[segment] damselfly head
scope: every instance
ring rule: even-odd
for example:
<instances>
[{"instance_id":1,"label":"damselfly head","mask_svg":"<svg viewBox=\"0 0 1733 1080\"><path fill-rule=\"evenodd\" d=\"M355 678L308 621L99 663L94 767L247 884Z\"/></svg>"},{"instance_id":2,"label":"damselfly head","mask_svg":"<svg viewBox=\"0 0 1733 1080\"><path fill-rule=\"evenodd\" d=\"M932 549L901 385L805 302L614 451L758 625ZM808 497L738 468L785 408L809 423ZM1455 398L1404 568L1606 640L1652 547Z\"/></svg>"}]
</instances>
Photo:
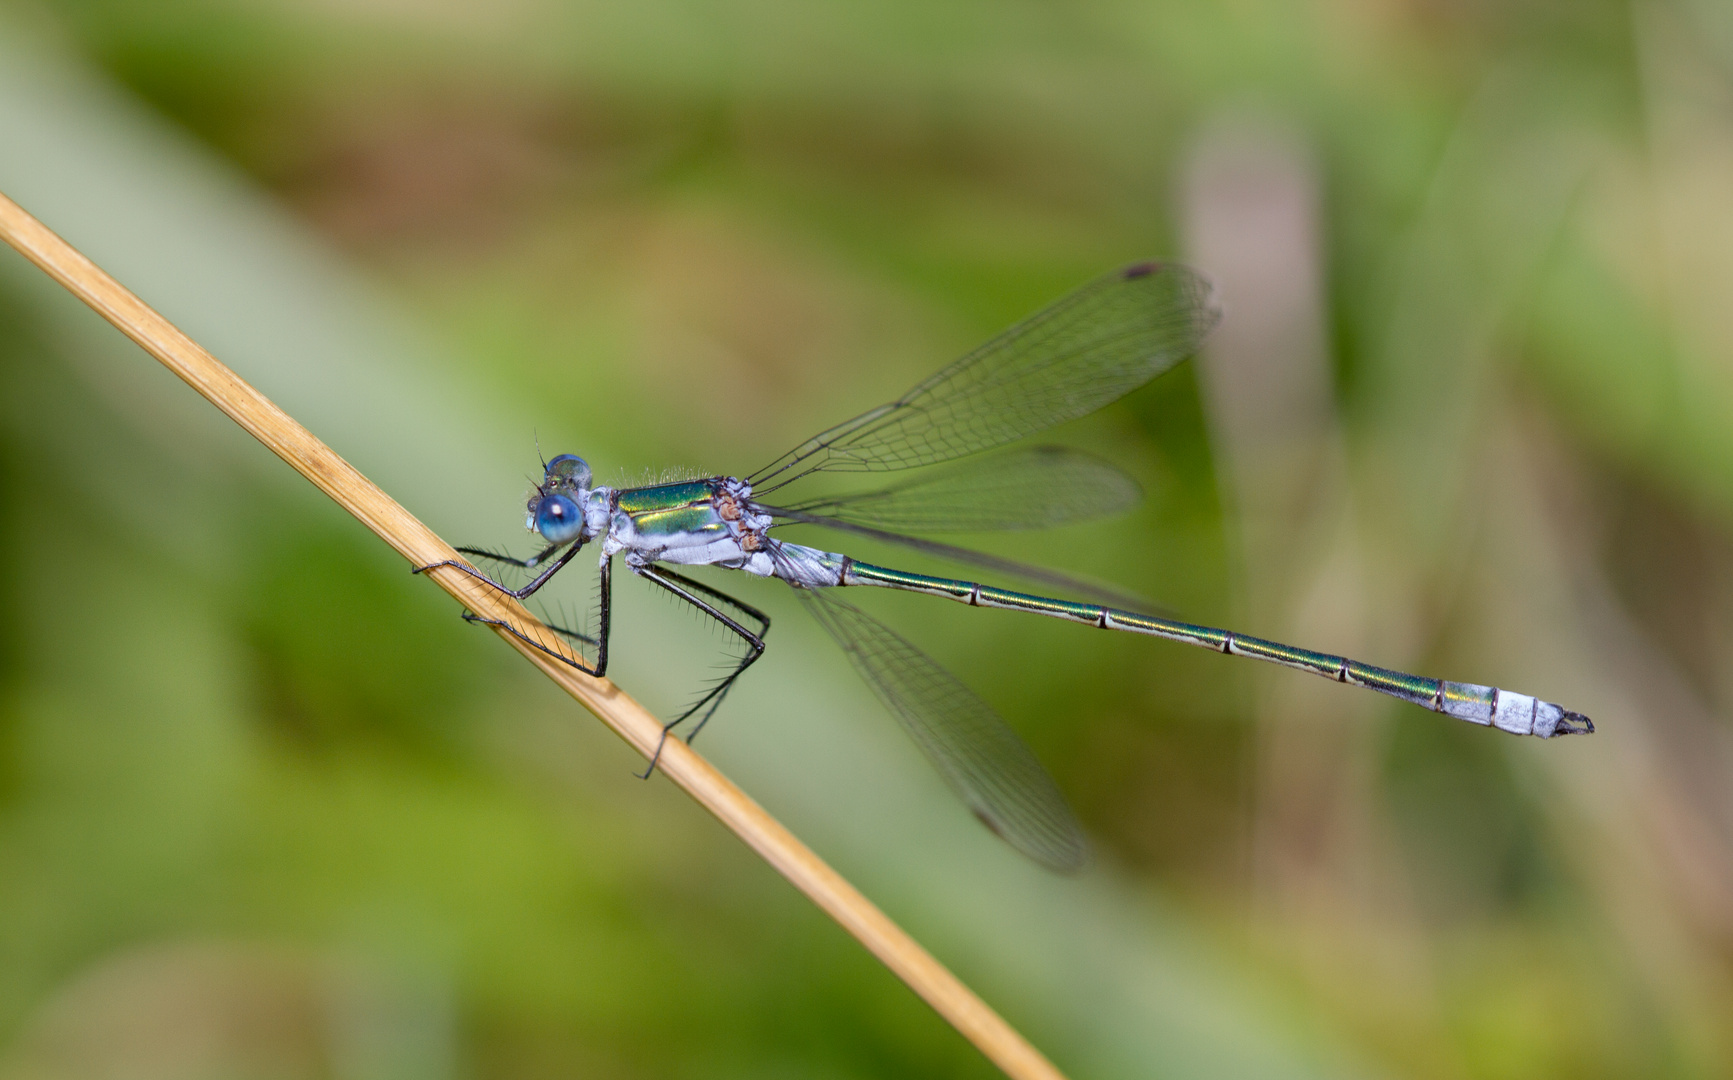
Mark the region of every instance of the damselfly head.
<instances>
[{"instance_id":1,"label":"damselfly head","mask_svg":"<svg viewBox=\"0 0 1733 1080\"><path fill-rule=\"evenodd\" d=\"M541 491L545 494L559 494L575 498L590 488L592 477L591 469L582 458L571 454L560 454L547 463Z\"/></svg>"},{"instance_id":2,"label":"damselfly head","mask_svg":"<svg viewBox=\"0 0 1733 1080\"><path fill-rule=\"evenodd\" d=\"M531 492L526 509L525 530L537 532L552 543L562 544L578 538L584 524L584 515L581 508L587 500L592 474L586 462L576 455L561 454L546 463L543 481Z\"/></svg>"}]
</instances>

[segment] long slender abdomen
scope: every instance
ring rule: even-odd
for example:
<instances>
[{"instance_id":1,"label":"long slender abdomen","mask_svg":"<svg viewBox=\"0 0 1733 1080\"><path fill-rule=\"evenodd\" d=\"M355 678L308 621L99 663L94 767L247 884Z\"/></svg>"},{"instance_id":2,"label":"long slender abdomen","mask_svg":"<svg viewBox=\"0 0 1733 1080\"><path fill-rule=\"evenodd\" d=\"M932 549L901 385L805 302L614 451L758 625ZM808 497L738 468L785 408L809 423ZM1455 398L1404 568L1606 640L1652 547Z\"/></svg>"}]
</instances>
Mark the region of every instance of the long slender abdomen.
<instances>
[{"instance_id":1,"label":"long slender abdomen","mask_svg":"<svg viewBox=\"0 0 1733 1080\"><path fill-rule=\"evenodd\" d=\"M1233 655L1249 657L1305 671L1346 684L1367 688L1468 722L1495 727L1510 733L1545 737L1594 731L1588 718L1549 702L1493 687L1431 679L1369 665L1343 657L1146 614L999 589L968 581L935 577L844 560L840 584L885 587L934 595L975 606L1022 611L1109 629L1150 635Z\"/></svg>"}]
</instances>

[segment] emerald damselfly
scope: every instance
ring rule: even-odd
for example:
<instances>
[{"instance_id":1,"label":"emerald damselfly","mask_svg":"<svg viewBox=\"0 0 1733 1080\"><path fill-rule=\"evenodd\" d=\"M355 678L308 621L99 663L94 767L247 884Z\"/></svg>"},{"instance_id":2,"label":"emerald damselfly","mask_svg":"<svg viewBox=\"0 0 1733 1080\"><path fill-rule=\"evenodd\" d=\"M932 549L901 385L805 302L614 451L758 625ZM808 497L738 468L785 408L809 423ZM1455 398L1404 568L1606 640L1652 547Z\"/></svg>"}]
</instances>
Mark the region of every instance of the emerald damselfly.
<instances>
[{"instance_id":1,"label":"emerald damselfly","mask_svg":"<svg viewBox=\"0 0 1733 1080\"><path fill-rule=\"evenodd\" d=\"M1494 687L1428 678L1141 611L1138 601L1060 573L917 537L921 533L1032 528L1081 520L1125 509L1139 496L1137 484L1114 466L1081 451L1052 447L1005 451L930 476L861 493L791 500L788 488L815 475L892 472L953 461L1012 443L1116 401L1194 353L1220 316L1208 281L1185 266L1144 262L1099 279L972 351L898 398L816 435L756 472L637 487L597 486L584 459L566 453L549 460L527 504L525 526L547 543L536 556L523 560L473 547L462 554L540 572L515 590L464 562L444 562L519 600L536 593L589 543L600 542L599 627L594 637L554 627L567 640L593 648L593 659L528 629L473 615L595 677L607 672L614 555L631 571L713 619L747 646L733 669L664 727L664 736L689 720L695 737L739 678L764 652L770 618L757 608L671 567L713 566L786 581L846 652L854 667L976 816L1023 854L1058 870L1075 869L1087 856L1084 835L1054 781L991 706L902 636L837 595L842 587L870 586L922 593L976 606L1040 614L1100 629L1138 633L1282 665L1371 690L1468 722L1541 738L1594 731L1590 719L1555 704ZM981 568L1039 581L1095 600L1066 600L885 567L774 537L772 531L788 524L820 525L914 548Z\"/></svg>"}]
</instances>

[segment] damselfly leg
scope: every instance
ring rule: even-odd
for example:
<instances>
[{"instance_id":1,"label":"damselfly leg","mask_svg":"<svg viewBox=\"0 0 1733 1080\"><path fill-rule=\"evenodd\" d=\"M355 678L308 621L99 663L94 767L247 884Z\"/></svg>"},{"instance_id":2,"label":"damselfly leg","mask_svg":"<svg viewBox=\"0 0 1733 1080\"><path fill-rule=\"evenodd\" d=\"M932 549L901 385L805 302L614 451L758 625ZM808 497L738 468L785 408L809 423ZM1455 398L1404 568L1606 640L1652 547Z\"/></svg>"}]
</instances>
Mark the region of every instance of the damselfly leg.
<instances>
[{"instance_id":1,"label":"damselfly leg","mask_svg":"<svg viewBox=\"0 0 1733 1080\"><path fill-rule=\"evenodd\" d=\"M522 600L535 593L568 563L583 546L582 542L573 545L554 562L522 588L513 589L497 581L469 564L456 560L446 560L416 568L413 573L420 574L442 567L449 567L460 571L515 599ZM526 569L533 568L559 548L554 544L532 559L521 560L479 548L456 548L460 553Z\"/></svg>"},{"instance_id":2,"label":"damselfly leg","mask_svg":"<svg viewBox=\"0 0 1733 1080\"><path fill-rule=\"evenodd\" d=\"M569 641L579 644L593 647L598 644L597 638L543 619L542 625L552 632ZM464 612L461 617L468 622L484 625L498 625L497 621L469 612Z\"/></svg>"},{"instance_id":3,"label":"damselfly leg","mask_svg":"<svg viewBox=\"0 0 1733 1080\"><path fill-rule=\"evenodd\" d=\"M742 639L748 646L748 651L733 670L677 717L663 725L662 737L642 778L646 778L653 773L668 735L676 727L701 711L702 715L687 741L695 738L718 708L734 683L765 651L764 637L768 632L771 620L765 613L711 586L666 569L645 566L633 568L634 573L656 584L711 618ZM700 596L706 596L733 609L759 625L756 634Z\"/></svg>"},{"instance_id":4,"label":"damselfly leg","mask_svg":"<svg viewBox=\"0 0 1733 1080\"><path fill-rule=\"evenodd\" d=\"M576 639L596 647L596 660L592 666L549 646L507 621L489 618L472 612L463 613L465 620L473 623L493 626L505 631L534 648L592 677L605 678L608 662L608 650L611 628L611 575L612 559L602 561L599 572L599 623L596 636L592 637L549 624L549 629L569 639ZM495 586L508 595L521 598L519 593L498 585L481 573L457 563L446 563L468 570L473 576ZM478 549L472 549L469 553L512 564L517 561ZM575 547L538 580L543 581L567 561L577 549ZM527 595L534 590L526 590L521 595Z\"/></svg>"},{"instance_id":5,"label":"damselfly leg","mask_svg":"<svg viewBox=\"0 0 1733 1080\"><path fill-rule=\"evenodd\" d=\"M633 568L634 572L716 621L747 644L748 650L730 673L705 692L691 706L663 725L662 737L643 776L652 775L668 734L695 715L699 717L689 739L701 731L742 673L763 654L770 620L764 612L704 583L666 569L645 566ZM601 565L599 594L600 622L595 638L545 621L542 625L563 637L596 647L596 663L591 666L549 645L512 623L469 612L463 616L469 622L498 627L539 651L596 678L606 674L611 626L611 558ZM519 600L532 594L571 558L578 548L576 544L523 589L511 589L463 563L447 563ZM460 552L477 558L525 569L536 567L548 553L526 561L481 548L459 548ZM731 609L758 628L754 631L716 605Z\"/></svg>"}]
</instances>

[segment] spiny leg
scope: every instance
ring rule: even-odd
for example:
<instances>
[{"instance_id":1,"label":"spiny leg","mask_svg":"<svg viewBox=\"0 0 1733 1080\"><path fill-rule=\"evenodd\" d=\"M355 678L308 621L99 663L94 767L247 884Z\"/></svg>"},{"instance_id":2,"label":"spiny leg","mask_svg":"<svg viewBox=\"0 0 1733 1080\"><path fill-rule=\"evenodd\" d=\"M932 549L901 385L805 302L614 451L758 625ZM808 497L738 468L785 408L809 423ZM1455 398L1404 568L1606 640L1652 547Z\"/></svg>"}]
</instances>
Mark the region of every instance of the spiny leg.
<instances>
[{"instance_id":1,"label":"spiny leg","mask_svg":"<svg viewBox=\"0 0 1733 1080\"><path fill-rule=\"evenodd\" d=\"M543 620L543 625L567 640L594 647L599 643L595 637Z\"/></svg>"},{"instance_id":2,"label":"spiny leg","mask_svg":"<svg viewBox=\"0 0 1733 1080\"><path fill-rule=\"evenodd\" d=\"M760 639L767 636L771 621L767 614L729 594L690 577L663 568L658 571L662 576L708 596L732 608L758 624L757 633ZM757 657L753 656L743 661L738 669L706 697L689 709L682 719L704 706L705 699L710 701L710 705L686 740L691 742L714 714L730 686Z\"/></svg>"},{"instance_id":3,"label":"spiny leg","mask_svg":"<svg viewBox=\"0 0 1733 1080\"><path fill-rule=\"evenodd\" d=\"M461 546L454 549L461 554L524 569L531 569L542 564L545 559L559 549L559 545L550 545L539 554L529 559L521 559L487 549ZM591 646L598 644L596 638L543 619L543 625L568 640ZM487 621L466 612L465 619L476 623Z\"/></svg>"},{"instance_id":4,"label":"spiny leg","mask_svg":"<svg viewBox=\"0 0 1733 1080\"><path fill-rule=\"evenodd\" d=\"M541 624L549 630L569 641L593 647L599 644L597 638L545 620ZM461 616L468 622L484 625L501 625L498 620L492 620L471 612L466 612ZM520 639L529 640L520 634Z\"/></svg>"},{"instance_id":5,"label":"spiny leg","mask_svg":"<svg viewBox=\"0 0 1733 1080\"><path fill-rule=\"evenodd\" d=\"M642 778L648 778L653 772L669 732L701 710L705 712L691 734L696 735L713 714L732 685L765 651L764 638L770 624L769 617L762 612L719 590L674 572L646 566L632 568L633 572L662 587L720 623L747 643L750 650L733 671L680 715L663 725L662 737ZM740 612L760 625L756 634L696 594L709 596Z\"/></svg>"},{"instance_id":6,"label":"spiny leg","mask_svg":"<svg viewBox=\"0 0 1733 1080\"><path fill-rule=\"evenodd\" d=\"M511 589L466 563L455 560L446 560L413 569L412 573L419 574L441 567L452 567L515 599L522 600L536 592L572 559L584 545L580 541L575 543L551 565L521 589ZM537 564L558 548L550 547L531 560L520 560L475 548L459 548L459 552L529 569Z\"/></svg>"},{"instance_id":7,"label":"spiny leg","mask_svg":"<svg viewBox=\"0 0 1733 1080\"><path fill-rule=\"evenodd\" d=\"M562 628L549 627L559 633L596 644L596 660L593 667L585 665L581 662L549 648L506 621L488 618L468 611L462 616L469 622L493 626L504 630L536 649L588 675L598 678L605 677L608 664L608 649L611 630L611 557L601 563L599 574L599 623L597 636L593 639ZM561 563L570 557L570 552Z\"/></svg>"},{"instance_id":8,"label":"spiny leg","mask_svg":"<svg viewBox=\"0 0 1733 1080\"><path fill-rule=\"evenodd\" d=\"M524 569L532 569L540 565L559 549L560 545L550 545L534 557L527 559L520 559L491 549L463 546L455 548L458 553Z\"/></svg>"}]
</instances>

